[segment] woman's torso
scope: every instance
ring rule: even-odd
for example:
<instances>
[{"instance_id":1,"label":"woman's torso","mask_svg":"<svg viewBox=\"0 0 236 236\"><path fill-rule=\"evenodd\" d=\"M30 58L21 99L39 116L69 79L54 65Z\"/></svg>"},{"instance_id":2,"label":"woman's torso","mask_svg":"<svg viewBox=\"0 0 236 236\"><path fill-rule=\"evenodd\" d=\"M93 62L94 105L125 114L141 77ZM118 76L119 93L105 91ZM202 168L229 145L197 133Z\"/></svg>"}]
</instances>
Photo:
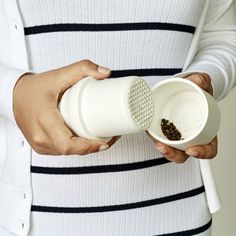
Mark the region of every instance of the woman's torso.
<instances>
[{"instance_id":1,"label":"woman's torso","mask_svg":"<svg viewBox=\"0 0 236 236\"><path fill-rule=\"evenodd\" d=\"M154 235L180 231L197 228L207 224L211 220L207 207L198 163L196 159L190 158L186 163L179 165L167 161L156 151L152 142L144 133L123 136L115 145L105 152L83 156L72 156L66 157L42 156L32 151L32 180L33 198L31 235ZM85 58L112 69L114 77L134 74L142 76L151 86L181 71L204 5L204 0L189 1L162 0L145 2L141 0L117 1L104 0L100 1L70 1L64 0L42 1L18 0L24 23L30 66L33 71L39 72L56 68Z\"/></svg>"}]
</instances>

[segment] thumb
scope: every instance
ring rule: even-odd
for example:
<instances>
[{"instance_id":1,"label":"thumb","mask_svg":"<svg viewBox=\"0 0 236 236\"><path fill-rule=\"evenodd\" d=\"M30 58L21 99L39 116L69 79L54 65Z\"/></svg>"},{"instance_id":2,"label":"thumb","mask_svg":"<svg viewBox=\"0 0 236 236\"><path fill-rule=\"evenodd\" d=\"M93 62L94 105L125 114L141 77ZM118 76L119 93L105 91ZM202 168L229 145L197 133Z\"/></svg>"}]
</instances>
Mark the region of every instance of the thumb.
<instances>
[{"instance_id":1,"label":"thumb","mask_svg":"<svg viewBox=\"0 0 236 236\"><path fill-rule=\"evenodd\" d=\"M82 60L80 61L72 64L62 68L58 69L58 81L61 85L61 90L64 91L82 79L88 76L91 76L99 80L107 78L110 76L111 70L108 68L100 66L96 64L89 60Z\"/></svg>"}]
</instances>

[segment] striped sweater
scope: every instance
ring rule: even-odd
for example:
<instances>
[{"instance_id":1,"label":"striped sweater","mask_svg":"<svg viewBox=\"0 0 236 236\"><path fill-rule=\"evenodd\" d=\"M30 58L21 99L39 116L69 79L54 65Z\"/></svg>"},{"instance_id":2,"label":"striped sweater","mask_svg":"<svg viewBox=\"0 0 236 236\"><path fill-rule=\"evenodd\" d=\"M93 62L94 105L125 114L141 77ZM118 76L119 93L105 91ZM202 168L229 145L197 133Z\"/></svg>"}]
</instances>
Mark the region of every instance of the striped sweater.
<instances>
[{"instance_id":1,"label":"striped sweater","mask_svg":"<svg viewBox=\"0 0 236 236\"><path fill-rule=\"evenodd\" d=\"M33 198L30 235L36 236L111 235L210 235L211 217L208 210L198 161L191 157L186 163L179 165L168 161L155 150L152 142L144 133L123 136L116 144L106 151L81 157L77 156L42 156L32 151L32 163L31 170ZM99 1L91 0L83 1L69 0L18 0L21 13L23 18L30 66L33 71L40 72L60 67L85 58L112 69L111 80L121 76L136 75L143 77L151 86L181 71L190 45L204 6L204 0L152 0L148 1L138 0L103 0Z\"/></svg>"}]
</instances>

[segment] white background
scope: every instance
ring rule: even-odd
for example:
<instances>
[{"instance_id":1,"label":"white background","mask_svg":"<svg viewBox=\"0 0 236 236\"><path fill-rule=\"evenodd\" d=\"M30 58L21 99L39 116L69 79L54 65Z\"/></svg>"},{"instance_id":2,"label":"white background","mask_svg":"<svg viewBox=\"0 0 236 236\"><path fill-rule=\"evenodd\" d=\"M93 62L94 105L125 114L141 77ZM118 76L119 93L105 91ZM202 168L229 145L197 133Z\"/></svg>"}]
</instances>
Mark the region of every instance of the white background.
<instances>
[{"instance_id":1,"label":"white background","mask_svg":"<svg viewBox=\"0 0 236 236\"><path fill-rule=\"evenodd\" d=\"M236 236L236 88L225 98L219 102L222 117L221 126L219 133L219 149L217 157L212 161L212 164L217 184L221 197L223 204L222 209L213 216L213 232L212 236Z\"/></svg>"}]
</instances>

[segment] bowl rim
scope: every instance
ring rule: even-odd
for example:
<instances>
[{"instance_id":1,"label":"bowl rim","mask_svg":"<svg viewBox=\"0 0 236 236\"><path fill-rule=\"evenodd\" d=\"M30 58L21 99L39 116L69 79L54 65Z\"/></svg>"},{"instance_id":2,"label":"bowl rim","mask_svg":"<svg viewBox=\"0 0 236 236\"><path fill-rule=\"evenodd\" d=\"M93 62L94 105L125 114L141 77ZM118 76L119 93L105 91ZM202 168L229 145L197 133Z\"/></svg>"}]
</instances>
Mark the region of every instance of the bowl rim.
<instances>
[{"instance_id":1,"label":"bowl rim","mask_svg":"<svg viewBox=\"0 0 236 236\"><path fill-rule=\"evenodd\" d=\"M193 88L200 94L203 99L205 110L206 108L206 113L204 117L204 121L198 131L189 137L183 140L178 140L176 141L170 140L166 138L166 139L158 135L150 129L152 125L146 130L150 133L151 137L152 136L159 141L166 144L175 145L180 145L185 144L190 142L200 135L204 129L208 120L209 112L209 106L206 95L206 92L193 82L185 78L181 78L179 77L177 78L171 78L160 82L152 87L152 90L154 98L155 101L155 98L154 91L161 87L166 85L166 84L179 82L180 83L188 84L189 85Z\"/></svg>"}]
</instances>

